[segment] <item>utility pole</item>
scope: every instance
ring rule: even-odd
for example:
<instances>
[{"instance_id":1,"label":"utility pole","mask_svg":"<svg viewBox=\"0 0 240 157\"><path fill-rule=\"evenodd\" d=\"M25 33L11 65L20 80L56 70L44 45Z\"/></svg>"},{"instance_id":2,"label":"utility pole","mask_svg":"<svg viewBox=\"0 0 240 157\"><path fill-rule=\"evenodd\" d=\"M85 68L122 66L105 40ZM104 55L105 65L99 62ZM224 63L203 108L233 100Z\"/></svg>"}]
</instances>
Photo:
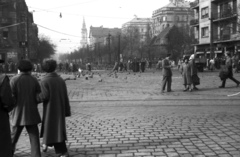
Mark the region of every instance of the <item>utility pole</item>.
<instances>
[{"instance_id":1,"label":"utility pole","mask_svg":"<svg viewBox=\"0 0 240 157\"><path fill-rule=\"evenodd\" d=\"M213 52L214 54L213 49L213 14L211 10L211 14L209 15L211 15L210 20L210 59L214 58L213 57ZM212 11L212 6L211 9Z\"/></svg>"},{"instance_id":2,"label":"utility pole","mask_svg":"<svg viewBox=\"0 0 240 157\"><path fill-rule=\"evenodd\" d=\"M109 64L111 64L111 57L110 44L111 34L109 32L107 39L108 39L109 53Z\"/></svg>"},{"instance_id":3,"label":"utility pole","mask_svg":"<svg viewBox=\"0 0 240 157\"><path fill-rule=\"evenodd\" d=\"M29 43L27 42L29 41L28 38L29 37L28 33L29 29L28 22L28 11L26 11L25 16L25 40L26 44L25 49L25 54L24 58L27 59L29 58L29 54L28 47Z\"/></svg>"},{"instance_id":4,"label":"utility pole","mask_svg":"<svg viewBox=\"0 0 240 157\"><path fill-rule=\"evenodd\" d=\"M121 49L121 35L120 32L118 38L119 36L118 46L119 44L118 49L118 60L120 63L121 57L120 59Z\"/></svg>"}]
</instances>

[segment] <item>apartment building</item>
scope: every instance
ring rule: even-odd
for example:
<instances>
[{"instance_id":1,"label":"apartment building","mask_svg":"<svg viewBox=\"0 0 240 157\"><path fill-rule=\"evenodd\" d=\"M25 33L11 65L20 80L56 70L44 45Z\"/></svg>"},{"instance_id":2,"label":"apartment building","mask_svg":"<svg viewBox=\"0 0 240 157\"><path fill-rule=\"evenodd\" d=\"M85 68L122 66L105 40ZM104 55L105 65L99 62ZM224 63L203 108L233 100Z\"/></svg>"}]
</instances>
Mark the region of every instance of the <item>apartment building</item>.
<instances>
[{"instance_id":1,"label":"apartment building","mask_svg":"<svg viewBox=\"0 0 240 157\"><path fill-rule=\"evenodd\" d=\"M136 17L130 21L127 22L122 25L122 31L123 33L127 33L129 31L134 30L138 30L138 31L140 34L140 42L142 42L142 44L145 40L146 42L146 33L150 33L147 31L150 31L152 35L152 22L151 18L140 18Z\"/></svg>"},{"instance_id":2,"label":"apartment building","mask_svg":"<svg viewBox=\"0 0 240 157\"><path fill-rule=\"evenodd\" d=\"M239 53L240 49L240 30L239 23L240 25L239 16L239 10L240 0L196 0L192 8L194 11L194 18L191 22L191 26L194 27L195 36L196 42L194 46L195 48L195 52L203 52L210 57L220 56L224 54L224 52L228 51L232 53Z\"/></svg>"},{"instance_id":3,"label":"apartment building","mask_svg":"<svg viewBox=\"0 0 240 157\"><path fill-rule=\"evenodd\" d=\"M19 59L24 58L28 58L34 60L38 59L36 54L37 52L38 36L38 30L37 26L33 23L33 15L30 11L29 13L25 0L0 0L0 58L6 62L17 62Z\"/></svg>"},{"instance_id":4,"label":"apartment building","mask_svg":"<svg viewBox=\"0 0 240 157\"><path fill-rule=\"evenodd\" d=\"M153 12L152 16L153 22L153 35L156 36L161 33L164 29L168 27L172 27L174 25L180 27L184 27L189 26L189 23L193 16L193 11L190 6L190 2L183 0L171 0L168 2L170 3L165 6L154 11Z\"/></svg>"}]
</instances>

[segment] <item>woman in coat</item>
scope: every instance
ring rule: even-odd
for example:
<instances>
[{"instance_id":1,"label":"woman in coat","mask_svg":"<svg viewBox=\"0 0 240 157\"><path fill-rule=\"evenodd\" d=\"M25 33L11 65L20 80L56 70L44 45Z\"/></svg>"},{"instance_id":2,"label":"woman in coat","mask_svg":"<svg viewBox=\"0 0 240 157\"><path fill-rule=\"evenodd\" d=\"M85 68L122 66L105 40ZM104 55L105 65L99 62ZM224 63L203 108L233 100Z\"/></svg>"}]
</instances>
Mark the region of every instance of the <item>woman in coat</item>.
<instances>
[{"instance_id":1,"label":"woman in coat","mask_svg":"<svg viewBox=\"0 0 240 157\"><path fill-rule=\"evenodd\" d=\"M1 122L0 129L0 156L3 157L12 157L13 155L12 150L10 126L9 121L9 117L8 112L11 111L14 105L14 100L12 96L11 88L10 86L9 79L6 75L2 75L1 73L0 78L0 118Z\"/></svg>"},{"instance_id":2,"label":"woman in coat","mask_svg":"<svg viewBox=\"0 0 240 157\"><path fill-rule=\"evenodd\" d=\"M198 85L200 84L200 80L197 74L198 72L197 67L195 63L195 56L196 55L192 54L189 59L189 64L191 67L191 74L192 80L193 90L197 90L199 89L195 86ZM199 80L196 80L197 79Z\"/></svg>"},{"instance_id":3,"label":"woman in coat","mask_svg":"<svg viewBox=\"0 0 240 157\"><path fill-rule=\"evenodd\" d=\"M38 125L41 121L40 115L38 111L37 105L38 103L36 97L37 99L37 94L40 93L40 86L36 78L31 75L31 72L33 68L32 63L28 60L21 60L18 65L18 69L20 70L20 74L17 75L12 78L10 82L11 87L13 95L16 100L16 107L12 110L11 115L12 124L11 135L12 137L13 151L15 150L17 142L24 127L25 127L29 135L31 146L31 157L41 157L40 146L39 134Z\"/></svg>"},{"instance_id":4,"label":"woman in coat","mask_svg":"<svg viewBox=\"0 0 240 157\"><path fill-rule=\"evenodd\" d=\"M188 58L186 56L183 60L182 67L181 65L180 71L183 77L183 84L185 87L184 91L188 91L186 90L192 91L191 84L192 84L191 71L191 66L188 62Z\"/></svg>"},{"instance_id":5,"label":"woman in coat","mask_svg":"<svg viewBox=\"0 0 240 157\"><path fill-rule=\"evenodd\" d=\"M59 154L60 157L67 157L69 156L65 141L67 140L66 127L65 117L70 115L70 108L68 96L67 89L65 82L55 71L57 64L55 60L49 59L43 60L42 69L46 74L42 79L40 83L41 87L41 94L39 94L39 99L43 104L43 115L41 133L41 137L43 138L43 142L46 146L43 151L47 151L47 146L54 146L56 154Z\"/></svg>"}]
</instances>

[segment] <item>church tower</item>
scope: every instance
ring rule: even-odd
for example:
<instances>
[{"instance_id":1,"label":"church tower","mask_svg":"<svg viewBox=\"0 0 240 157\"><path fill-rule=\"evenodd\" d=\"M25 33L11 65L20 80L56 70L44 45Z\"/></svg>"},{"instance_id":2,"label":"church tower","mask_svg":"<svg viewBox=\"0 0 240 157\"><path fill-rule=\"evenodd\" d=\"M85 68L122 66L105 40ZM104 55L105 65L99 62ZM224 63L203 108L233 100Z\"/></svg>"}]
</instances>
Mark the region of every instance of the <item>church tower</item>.
<instances>
[{"instance_id":1,"label":"church tower","mask_svg":"<svg viewBox=\"0 0 240 157\"><path fill-rule=\"evenodd\" d=\"M83 22L81 32L81 39L80 43L82 48L87 47L88 42L87 38L88 40L87 32L86 23L85 25L85 20L83 17Z\"/></svg>"}]
</instances>

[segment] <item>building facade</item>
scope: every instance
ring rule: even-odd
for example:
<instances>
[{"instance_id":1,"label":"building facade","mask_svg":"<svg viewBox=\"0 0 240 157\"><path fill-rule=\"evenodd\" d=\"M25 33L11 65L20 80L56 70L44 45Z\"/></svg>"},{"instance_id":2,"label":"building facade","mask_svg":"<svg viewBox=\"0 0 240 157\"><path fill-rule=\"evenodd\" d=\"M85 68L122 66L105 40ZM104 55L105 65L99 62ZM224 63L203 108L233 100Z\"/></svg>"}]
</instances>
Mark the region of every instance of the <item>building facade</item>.
<instances>
[{"instance_id":1,"label":"building facade","mask_svg":"<svg viewBox=\"0 0 240 157\"><path fill-rule=\"evenodd\" d=\"M160 34L164 29L168 27L172 27L173 25L181 27L185 27L189 26L190 21L193 17L193 12L190 6L190 2L188 2L184 0L170 0L169 4L161 8L154 11L153 10L152 19L153 23L152 27L153 31L153 35L156 36Z\"/></svg>"},{"instance_id":2,"label":"building facade","mask_svg":"<svg viewBox=\"0 0 240 157\"><path fill-rule=\"evenodd\" d=\"M86 48L88 44L88 40L86 39L88 39L88 35L86 25L85 20L83 17L83 21L81 33L81 39L80 44L82 48Z\"/></svg>"},{"instance_id":3,"label":"building facade","mask_svg":"<svg viewBox=\"0 0 240 157\"><path fill-rule=\"evenodd\" d=\"M140 34L140 42L144 42L145 41L147 37L146 36L146 32L147 34L149 30L150 31L152 35L152 22L151 18L137 18L137 17L131 20L132 21L127 22L122 25L122 33L126 33L130 30L137 29Z\"/></svg>"},{"instance_id":4,"label":"building facade","mask_svg":"<svg viewBox=\"0 0 240 157\"><path fill-rule=\"evenodd\" d=\"M24 58L28 58L32 60L36 60L37 58L38 31L38 27L34 24L33 17L32 13L29 12L25 0L14 1L10 0L0 0L0 56L2 60L6 63L7 62L16 62L20 59Z\"/></svg>"},{"instance_id":5,"label":"building facade","mask_svg":"<svg viewBox=\"0 0 240 157\"><path fill-rule=\"evenodd\" d=\"M117 28L105 28L101 26L102 27L92 27L91 25L89 35L90 42L89 40L90 43L89 44L91 49L95 49L96 47L96 45L105 46L108 44L109 40L110 40L111 43L112 38L110 37L115 36L116 36L120 34L121 33L121 29Z\"/></svg>"},{"instance_id":6,"label":"building facade","mask_svg":"<svg viewBox=\"0 0 240 157\"><path fill-rule=\"evenodd\" d=\"M231 52L232 54L240 52L240 30L239 23L240 25L239 16L240 10L239 6L240 4L240 0L196 0L192 8L194 11L194 18L191 22L192 27L194 27L195 37L196 41L195 48L195 52L202 51L207 55L212 58L219 55L223 55L227 51Z\"/></svg>"}]
</instances>

